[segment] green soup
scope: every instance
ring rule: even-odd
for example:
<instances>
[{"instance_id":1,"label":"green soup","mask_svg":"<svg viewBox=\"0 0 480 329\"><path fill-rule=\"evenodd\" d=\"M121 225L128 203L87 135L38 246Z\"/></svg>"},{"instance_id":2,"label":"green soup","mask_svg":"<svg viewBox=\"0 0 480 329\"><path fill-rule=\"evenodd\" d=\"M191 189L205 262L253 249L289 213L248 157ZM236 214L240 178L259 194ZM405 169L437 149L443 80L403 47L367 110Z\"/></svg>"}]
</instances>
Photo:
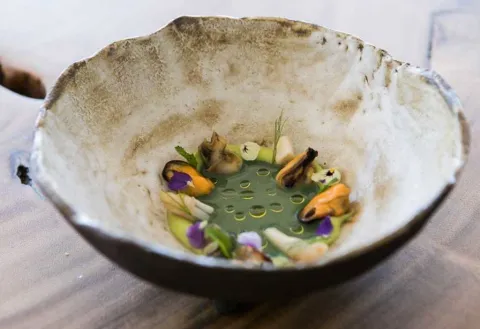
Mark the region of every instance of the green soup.
<instances>
[{"instance_id":1,"label":"green soup","mask_svg":"<svg viewBox=\"0 0 480 329\"><path fill-rule=\"evenodd\" d=\"M275 178L280 168L269 163L257 161L251 162L245 161L241 171L233 175L226 176L202 171L203 175L211 179L215 184L215 188L210 195L199 197L199 200L215 208L215 212L209 221L218 225L226 231L234 235L248 231L255 231L262 234L263 230L269 227L275 227L286 234L305 239L316 237L315 231L318 225L316 222L309 224L300 223L297 218L297 214L319 191L319 187L315 184L307 184L291 189L280 188L276 183ZM267 240L263 237L264 251L269 254L278 253L273 246L268 245Z\"/></svg>"}]
</instances>

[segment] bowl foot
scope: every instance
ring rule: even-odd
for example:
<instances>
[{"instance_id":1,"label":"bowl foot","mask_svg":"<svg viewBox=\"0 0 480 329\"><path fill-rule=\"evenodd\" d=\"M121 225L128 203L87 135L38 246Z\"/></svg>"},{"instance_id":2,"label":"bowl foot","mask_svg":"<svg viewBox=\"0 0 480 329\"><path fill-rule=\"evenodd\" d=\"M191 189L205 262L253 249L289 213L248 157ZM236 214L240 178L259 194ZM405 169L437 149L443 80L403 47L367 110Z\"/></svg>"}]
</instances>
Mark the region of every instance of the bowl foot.
<instances>
[{"instance_id":1,"label":"bowl foot","mask_svg":"<svg viewBox=\"0 0 480 329\"><path fill-rule=\"evenodd\" d=\"M213 302L216 310L219 314L224 315L245 312L250 310L254 307L254 303L237 302L233 301L221 300L214 300Z\"/></svg>"}]
</instances>

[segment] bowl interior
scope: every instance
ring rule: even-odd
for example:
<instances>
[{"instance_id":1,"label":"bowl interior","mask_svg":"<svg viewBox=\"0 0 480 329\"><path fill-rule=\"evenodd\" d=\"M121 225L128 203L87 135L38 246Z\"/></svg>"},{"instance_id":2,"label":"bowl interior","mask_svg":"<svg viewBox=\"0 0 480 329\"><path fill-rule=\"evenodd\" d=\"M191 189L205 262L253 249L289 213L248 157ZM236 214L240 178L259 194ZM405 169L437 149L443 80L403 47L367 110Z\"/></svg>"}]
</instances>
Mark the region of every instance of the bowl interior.
<instances>
[{"instance_id":1,"label":"bowl interior","mask_svg":"<svg viewBox=\"0 0 480 329\"><path fill-rule=\"evenodd\" d=\"M181 17L150 36L116 42L88 59L74 64L64 72L50 94L38 123L35 148L39 182L49 190L54 201L68 206L70 219L86 225L100 226L109 231L154 245L182 248L170 234L165 221L165 212L157 194L163 187L159 174L165 162L178 158L174 148L177 144L193 151L214 129L232 142L259 141L273 142L273 121L283 111L288 120L285 131L292 139L299 152L308 147L318 149L320 162L341 169L346 182L352 189L351 199L360 205L356 219L329 257L336 257L376 241L407 224L414 216L429 206L447 185L454 182L456 172L463 165L464 153L458 104L449 99L436 75L394 60L385 52L351 36L308 24L278 19L246 19Z\"/></svg>"}]
</instances>

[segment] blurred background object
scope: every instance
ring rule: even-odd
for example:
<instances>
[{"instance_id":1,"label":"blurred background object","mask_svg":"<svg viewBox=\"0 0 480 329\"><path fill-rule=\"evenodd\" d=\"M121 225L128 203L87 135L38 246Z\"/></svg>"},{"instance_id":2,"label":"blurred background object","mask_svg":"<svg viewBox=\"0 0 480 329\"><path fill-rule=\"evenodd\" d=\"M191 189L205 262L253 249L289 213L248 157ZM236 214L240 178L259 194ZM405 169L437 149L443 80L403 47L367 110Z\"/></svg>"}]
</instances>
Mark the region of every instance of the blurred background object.
<instances>
[{"instance_id":1,"label":"blurred background object","mask_svg":"<svg viewBox=\"0 0 480 329\"><path fill-rule=\"evenodd\" d=\"M12 91L21 95L29 97L38 99L42 99L46 97L46 92L45 87L39 78L25 71L14 68L1 63L0 60L0 85Z\"/></svg>"}]
</instances>

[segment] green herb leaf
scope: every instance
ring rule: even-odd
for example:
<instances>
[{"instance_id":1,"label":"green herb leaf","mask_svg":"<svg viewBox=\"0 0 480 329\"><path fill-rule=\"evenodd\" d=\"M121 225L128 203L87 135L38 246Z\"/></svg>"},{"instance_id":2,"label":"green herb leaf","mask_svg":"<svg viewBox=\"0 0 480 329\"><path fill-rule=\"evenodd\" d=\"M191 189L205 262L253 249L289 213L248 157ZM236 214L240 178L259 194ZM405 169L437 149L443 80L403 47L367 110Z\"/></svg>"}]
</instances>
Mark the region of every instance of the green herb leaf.
<instances>
[{"instance_id":1,"label":"green herb leaf","mask_svg":"<svg viewBox=\"0 0 480 329\"><path fill-rule=\"evenodd\" d=\"M233 256L232 252L234 248L231 237L226 233L222 229L216 225L210 225L205 228L205 236L218 243L219 248L223 255L227 258L232 258Z\"/></svg>"},{"instance_id":2,"label":"green herb leaf","mask_svg":"<svg viewBox=\"0 0 480 329\"><path fill-rule=\"evenodd\" d=\"M197 160L194 154L188 153L184 148L180 146L176 146L175 149L179 155L180 155L185 158L188 163L195 168L197 168L198 162L197 164Z\"/></svg>"}]
</instances>

